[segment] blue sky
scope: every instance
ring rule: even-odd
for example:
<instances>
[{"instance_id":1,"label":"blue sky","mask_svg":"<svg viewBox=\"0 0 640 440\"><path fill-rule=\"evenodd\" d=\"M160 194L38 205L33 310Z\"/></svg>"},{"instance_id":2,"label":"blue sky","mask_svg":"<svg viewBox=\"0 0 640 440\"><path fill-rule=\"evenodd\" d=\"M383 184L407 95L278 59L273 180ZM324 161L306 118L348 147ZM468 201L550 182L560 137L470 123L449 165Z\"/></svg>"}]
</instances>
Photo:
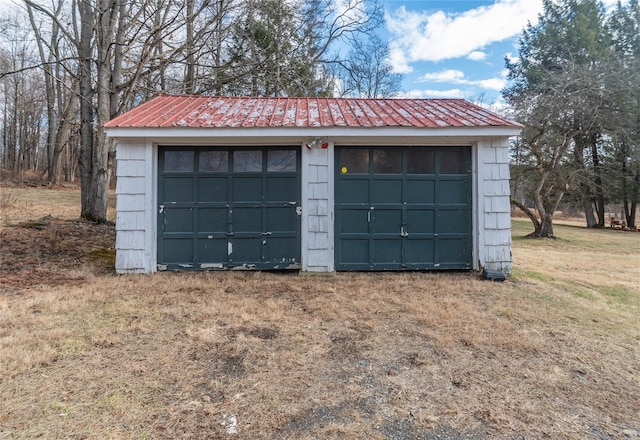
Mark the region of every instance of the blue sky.
<instances>
[{"instance_id":1,"label":"blue sky","mask_svg":"<svg viewBox=\"0 0 640 440\"><path fill-rule=\"evenodd\" d=\"M382 0L386 21L385 35L391 48L391 62L396 71L404 74L403 88L405 96L416 97L431 97L466 98L474 101L483 94L486 101L494 101L500 106L500 91L506 84L505 56L514 57L518 55L518 37L528 22L535 23L542 8L542 0L387 0ZM607 7L615 5L616 0L607 0L603 2Z\"/></svg>"}]
</instances>

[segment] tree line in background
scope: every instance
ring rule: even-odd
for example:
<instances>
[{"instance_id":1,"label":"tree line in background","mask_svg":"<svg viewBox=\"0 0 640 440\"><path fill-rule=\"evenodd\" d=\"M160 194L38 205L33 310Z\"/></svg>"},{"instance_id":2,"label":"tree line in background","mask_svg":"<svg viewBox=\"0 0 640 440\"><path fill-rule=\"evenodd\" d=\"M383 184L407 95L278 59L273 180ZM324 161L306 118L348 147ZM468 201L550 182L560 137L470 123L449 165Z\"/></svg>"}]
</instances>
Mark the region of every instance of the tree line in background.
<instances>
[{"instance_id":1,"label":"tree line in background","mask_svg":"<svg viewBox=\"0 0 640 440\"><path fill-rule=\"evenodd\" d=\"M105 136L103 125L112 118L161 93L268 96L333 96L388 97L399 93L401 76L391 71L386 43L372 35L382 23L382 13L378 4L367 0L154 0L53 0L46 2L23 0L18 7L0 16L0 81L2 104L0 156L1 168L10 170L19 177L24 170L44 170L48 181L55 184L80 178L82 196L81 217L95 221L106 221L107 194L113 161L113 146Z\"/></svg>"},{"instance_id":2,"label":"tree line in background","mask_svg":"<svg viewBox=\"0 0 640 440\"><path fill-rule=\"evenodd\" d=\"M640 4L635 0L607 11L596 0L544 0L544 10L537 23L528 25L521 35L519 46L519 59L507 62L510 84L502 93L518 120L525 126L520 137L513 143L512 160L512 202L526 211L534 224L534 236L553 237L553 214L561 204L575 206L584 211L587 227L603 227L607 221L606 203L614 203L623 206L624 220L630 228L636 225L635 215L640 191ZM533 202L537 215L528 208L527 201Z\"/></svg>"}]
</instances>

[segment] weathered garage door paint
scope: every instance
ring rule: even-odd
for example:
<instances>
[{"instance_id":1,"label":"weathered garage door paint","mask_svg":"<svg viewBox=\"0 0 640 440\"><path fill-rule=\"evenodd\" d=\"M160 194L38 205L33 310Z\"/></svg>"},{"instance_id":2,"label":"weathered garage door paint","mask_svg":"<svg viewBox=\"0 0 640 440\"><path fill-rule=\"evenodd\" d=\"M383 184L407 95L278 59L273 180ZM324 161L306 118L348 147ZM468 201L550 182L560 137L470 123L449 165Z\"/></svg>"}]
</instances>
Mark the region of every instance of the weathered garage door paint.
<instances>
[{"instance_id":1,"label":"weathered garage door paint","mask_svg":"<svg viewBox=\"0 0 640 440\"><path fill-rule=\"evenodd\" d=\"M471 147L363 147L346 148L336 148L336 247L336 270L365 270L472 269Z\"/></svg>"},{"instance_id":2,"label":"weathered garage door paint","mask_svg":"<svg viewBox=\"0 0 640 440\"><path fill-rule=\"evenodd\" d=\"M159 147L158 175L158 269L300 269L300 155L298 149L284 147L210 148Z\"/></svg>"}]
</instances>

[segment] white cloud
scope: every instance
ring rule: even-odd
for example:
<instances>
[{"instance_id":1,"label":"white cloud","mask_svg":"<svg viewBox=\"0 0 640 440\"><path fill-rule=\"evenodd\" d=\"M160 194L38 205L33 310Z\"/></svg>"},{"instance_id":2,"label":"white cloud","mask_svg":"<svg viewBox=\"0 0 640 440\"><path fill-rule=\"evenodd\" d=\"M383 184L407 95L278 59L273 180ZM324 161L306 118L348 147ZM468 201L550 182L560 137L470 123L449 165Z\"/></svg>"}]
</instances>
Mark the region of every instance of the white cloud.
<instances>
[{"instance_id":1,"label":"white cloud","mask_svg":"<svg viewBox=\"0 0 640 440\"><path fill-rule=\"evenodd\" d=\"M488 90L500 91L505 87L506 83L505 77L509 71L503 70L501 72L502 77L497 77L480 80L471 80L466 78L464 72L452 69L449 69L438 72L433 72L427 73L420 77L419 81L429 82L446 83L462 85L475 86Z\"/></svg>"},{"instance_id":2,"label":"white cloud","mask_svg":"<svg viewBox=\"0 0 640 440\"><path fill-rule=\"evenodd\" d=\"M476 85L484 89L490 90L501 91L506 85L505 79L501 78L492 78L484 80L472 81L471 80L470 84Z\"/></svg>"},{"instance_id":3,"label":"white cloud","mask_svg":"<svg viewBox=\"0 0 640 440\"><path fill-rule=\"evenodd\" d=\"M519 55L515 55L511 53L506 53L505 56L509 61L511 63L515 63L519 61Z\"/></svg>"},{"instance_id":4,"label":"white cloud","mask_svg":"<svg viewBox=\"0 0 640 440\"><path fill-rule=\"evenodd\" d=\"M486 59L487 55L485 52L479 51L474 51L470 53L467 56L468 59L474 61L482 61Z\"/></svg>"},{"instance_id":5,"label":"white cloud","mask_svg":"<svg viewBox=\"0 0 640 440\"><path fill-rule=\"evenodd\" d=\"M405 58L403 53L400 51L391 49L392 44L389 45L390 48L389 61L395 73L407 74L413 72L413 68L409 64Z\"/></svg>"},{"instance_id":6,"label":"white cloud","mask_svg":"<svg viewBox=\"0 0 640 440\"><path fill-rule=\"evenodd\" d=\"M616 6L618 2L618 0L602 0L602 2L606 9L608 9ZM628 0L622 0L621 3L624 7L628 2Z\"/></svg>"},{"instance_id":7,"label":"white cloud","mask_svg":"<svg viewBox=\"0 0 640 440\"><path fill-rule=\"evenodd\" d=\"M454 14L448 14L442 11L431 13L416 11L409 11L403 6L392 12L386 12L386 23L391 36L390 40L391 60L397 71L407 73L412 70L410 64L419 61L435 61L463 57L479 57L483 47L518 35L529 21L535 21L542 8L542 0L498 0L493 4Z\"/></svg>"},{"instance_id":8,"label":"white cloud","mask_svg":"<svg viewBox=\"0 0 640 440\"><path fill-rule=\"evenodd\" d=\"M437 72L424 74L420 79L422 81L445 82L456 82L463 81L465 76L463 72L459 70L450 69Z\"/></svg>"},{"instance_id":9,"label":"white cloud","mask_svg":"<svg viewBox=\"0 0 640 440\"><path fill-rule=\"evenodd\" d=\"M428 89L422 90L415 89L407 92L403 94L403 97L410 98L464 98L464 93L461 89L453 88L455 89L443 90L432 90Z\"/></svg>"}]
</instances>

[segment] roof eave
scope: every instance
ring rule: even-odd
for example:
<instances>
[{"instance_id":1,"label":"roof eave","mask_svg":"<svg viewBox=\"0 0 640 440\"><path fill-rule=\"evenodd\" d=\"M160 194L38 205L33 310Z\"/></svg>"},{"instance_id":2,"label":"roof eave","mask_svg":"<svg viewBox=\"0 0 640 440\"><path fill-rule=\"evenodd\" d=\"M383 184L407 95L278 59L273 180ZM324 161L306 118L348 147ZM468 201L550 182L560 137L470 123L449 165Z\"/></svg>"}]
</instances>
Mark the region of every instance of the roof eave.
<instances>
[{"instance_id":1,"label":"roof eave","mask_svg":"<svg viewBox=\"0 0 640 440\"><path fill-rule=\"evenodd\" d=\"M270 138L274 137L285 138L330 137L348 138L365 136L388 137L453 137L457 136L466 137L508 137L520 135L521 127L515 126L474 126L429 128L423 127L390 127L301 127L297 128L285 127L262 127L240 128L236 127L222 128L170 127L115 127L105 128L107 135L112 138L172 138L189 139L204 138L227 139L240 137L245 138Z\"/></svg>"}]
</instances>

